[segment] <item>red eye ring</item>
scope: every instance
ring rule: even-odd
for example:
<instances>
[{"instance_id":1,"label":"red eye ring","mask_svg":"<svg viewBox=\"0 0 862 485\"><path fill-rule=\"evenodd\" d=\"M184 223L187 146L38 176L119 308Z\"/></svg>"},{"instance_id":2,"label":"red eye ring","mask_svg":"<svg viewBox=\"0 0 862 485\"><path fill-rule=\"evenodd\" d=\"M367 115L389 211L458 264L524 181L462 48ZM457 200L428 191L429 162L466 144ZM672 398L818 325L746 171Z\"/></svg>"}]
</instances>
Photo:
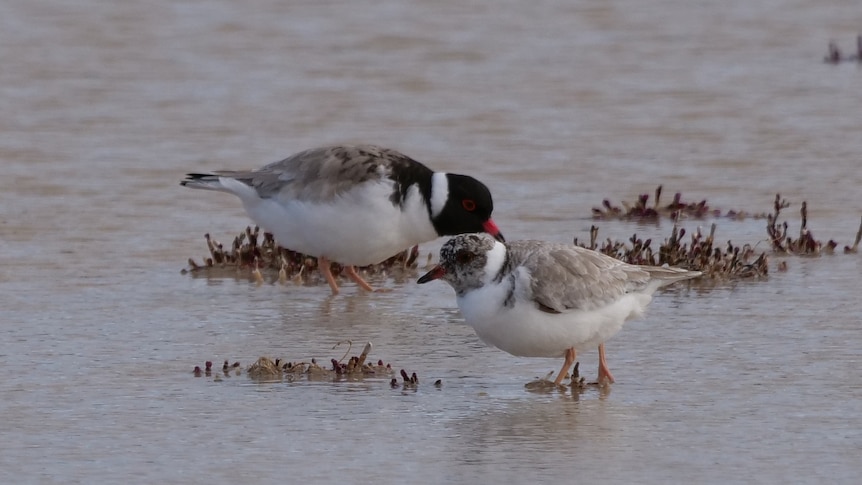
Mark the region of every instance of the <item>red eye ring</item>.
<instances>
[{"instance_id":1,"label":"red eye ring","mask_svg":"<svg viewBox=\"0 0 862 485\"><path fill-rule=\"evenodd\" d=\"M466 210L470 212L474 211L476 208L476 204L474 200L470 199L466 199L462 200L462 207Z\"/></svg>"}]
</instances>

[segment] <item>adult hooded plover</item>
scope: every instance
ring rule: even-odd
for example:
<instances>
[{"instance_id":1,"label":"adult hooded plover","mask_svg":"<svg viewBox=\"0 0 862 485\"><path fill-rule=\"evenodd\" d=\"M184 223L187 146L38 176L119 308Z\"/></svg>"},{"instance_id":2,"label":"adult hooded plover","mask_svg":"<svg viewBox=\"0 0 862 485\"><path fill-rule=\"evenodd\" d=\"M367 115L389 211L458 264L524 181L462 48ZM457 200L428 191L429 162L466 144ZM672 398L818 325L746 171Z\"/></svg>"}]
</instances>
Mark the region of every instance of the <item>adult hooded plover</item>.
<instances>
[{"instance_id":1,"label":"adult hooded plover","mask_svg":"<svg viewBox=\"0 0 862 485\"><path fill-rule=\"evenodd\" d=\"M409 247L441 236L484 231L502 242L503 237L491 217L493 206L491 194L484 184L470 176L437 172L395 150L370 145L321 147L304 151L258 169L247 171L219 171L208 174L189 174L180 184L187 187L232 193L240 198L247 213L257 224L273 234L279 245L303 253L318 257L320 270L334 294L338 294L338 286L331 272L330 262L346 265L346 274L365 290L371 291L372 287L356 273L354 266L375 264Z\"/></svg>"}]
</instances>

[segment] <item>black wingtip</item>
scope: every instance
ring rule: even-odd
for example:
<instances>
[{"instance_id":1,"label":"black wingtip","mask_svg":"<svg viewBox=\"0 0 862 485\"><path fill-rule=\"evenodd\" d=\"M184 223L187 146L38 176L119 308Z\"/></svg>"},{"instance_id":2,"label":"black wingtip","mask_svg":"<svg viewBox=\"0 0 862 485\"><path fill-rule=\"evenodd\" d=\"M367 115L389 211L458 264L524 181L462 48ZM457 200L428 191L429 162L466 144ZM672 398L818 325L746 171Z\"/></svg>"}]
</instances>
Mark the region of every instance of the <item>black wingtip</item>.
<instances>
[{"instance_id":1,"label":"black wingtip","mask_svg":"<svg viewBox=\"0 0 862 485\"><path fill-rule=\"evenodd\" d=\"M204 178L213 176L213 174L197 173L187 173L185 179L179 182L181 186L188 186L190 183L204 179Z\"/></svg>"}]
</instances>

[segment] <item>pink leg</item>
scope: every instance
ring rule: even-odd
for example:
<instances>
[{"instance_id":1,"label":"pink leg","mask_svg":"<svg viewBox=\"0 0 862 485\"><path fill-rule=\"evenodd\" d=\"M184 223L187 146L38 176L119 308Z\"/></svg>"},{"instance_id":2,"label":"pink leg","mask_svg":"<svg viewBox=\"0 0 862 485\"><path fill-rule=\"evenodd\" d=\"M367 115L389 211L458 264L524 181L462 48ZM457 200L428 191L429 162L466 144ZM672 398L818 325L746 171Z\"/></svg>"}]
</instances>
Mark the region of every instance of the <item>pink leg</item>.
<instances>
[{"instance_id":1,"label":"pink leg","mask_svg":"<svg viewBox=\"0 0 862 485\"><path fill-rule=\"evenodd\" d=\"M614 378L609 369L606 360L604 344L603 343L598 346L599 354L599 363L598 378L597 380L599 385L603 384L605 381L610 384L615 382Z\"/></svg>"},{"instance_id":2,"label":"pink leg","mask_svg":"<svg viewBox=\"0 0 862 485\"><path fill-rule=\"evenodd\" d=\"M339 292L338 286L333 275L331 271L331 262L325 257L318 257L318 265L320 273L322 274L330 286L332 291L332 295L337 295Z\"/></svg>"},{"instance_id":3,"label":"pink leg","mask_svg":"<svg viewBox=\"0 0 862 485\"><path fill-rule=\"evenodd\" d=\"M562 381L565 377L570 367L574 362L576 358L576 352L574 348L570 348L566 350L564 363L557 377L554 382L555 385L560 385Z\"/></svg>"},{"instance_id":4,"label":"pink leg","mask_svg":"<svg viewBox=\"0 0 862 485\"><path fill-rule=\"evenodd\" d=\"M375 291L361 276L357 274L354 266L346 266L345 270L348 276L362 288L366 291L372 292Z\"/></svg>"}]
</instances>

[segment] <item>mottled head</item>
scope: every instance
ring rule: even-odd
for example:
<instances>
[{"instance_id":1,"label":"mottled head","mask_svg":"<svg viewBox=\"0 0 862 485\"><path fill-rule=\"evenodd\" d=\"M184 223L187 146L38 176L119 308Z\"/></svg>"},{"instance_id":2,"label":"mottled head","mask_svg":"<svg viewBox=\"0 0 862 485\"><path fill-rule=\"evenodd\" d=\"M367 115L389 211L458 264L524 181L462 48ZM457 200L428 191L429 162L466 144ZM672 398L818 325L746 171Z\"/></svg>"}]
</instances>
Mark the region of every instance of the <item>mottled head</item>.
<instances>
[{"instance_id":1,"label":"mottled head","mask_svg":"<svg viewBox=\"0 0 862 485\"><path fill-rule=\"evenodd\" d=\"M437 279L442 279L450 284L459 295L489 283L495 279L506 262L506 246L489 235L484 233L458 235L446 242L440 250L440 260L438 265L419 279L418 283L422 284Z\"/></svg>"},{"instance_id":2,"label":"mottled head","mask_svg":"<svg viewBox=\"0 0 862 485\"><path fill-rule=\"evenodd\" d=\"M505 241L499 229L491 218L493 210L493 203L490 191L483 183L470 176L437 172L432 179L432 189L430 205L433 226L440 236L470 233L485 232L491 235L499 241Z\"/></svg>"}]
</instances>

